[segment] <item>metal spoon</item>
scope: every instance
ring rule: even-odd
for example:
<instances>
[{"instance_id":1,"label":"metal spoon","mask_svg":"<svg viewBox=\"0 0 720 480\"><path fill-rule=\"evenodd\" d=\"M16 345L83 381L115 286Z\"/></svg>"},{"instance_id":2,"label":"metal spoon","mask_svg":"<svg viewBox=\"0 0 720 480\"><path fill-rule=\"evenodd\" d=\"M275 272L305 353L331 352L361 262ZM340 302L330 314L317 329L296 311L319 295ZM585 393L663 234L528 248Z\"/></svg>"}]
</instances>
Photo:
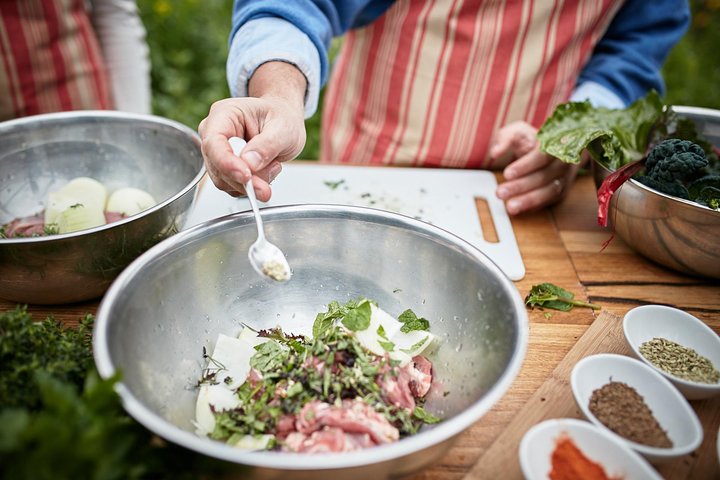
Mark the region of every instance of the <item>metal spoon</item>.
<instances>
[{"instance_id":1,"label":"metal spoon","mask_svg":"<svg viewBox=\"0 0 720 480\"><path fill-rule=\"evenodd\" d=\"M258 234L258 239L249 247L248 256L250 263L258 274L279 282L284 282L290 279L292 272L284 254L278 247L267 240L264 233L263 222L259 211L251 177L244 186L254 214L257 226ZM229 142L234 154L238 157L246 144L245 140L238 137L231 137Z\"/></svg>"}]
</instances>

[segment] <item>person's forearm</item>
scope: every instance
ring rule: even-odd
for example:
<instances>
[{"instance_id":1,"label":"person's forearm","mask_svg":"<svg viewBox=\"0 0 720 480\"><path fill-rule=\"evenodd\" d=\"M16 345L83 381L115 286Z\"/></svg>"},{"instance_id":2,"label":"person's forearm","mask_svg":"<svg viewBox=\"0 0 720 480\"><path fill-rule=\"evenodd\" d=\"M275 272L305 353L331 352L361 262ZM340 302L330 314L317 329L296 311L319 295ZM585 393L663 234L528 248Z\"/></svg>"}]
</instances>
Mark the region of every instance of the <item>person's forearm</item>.
<instances>
[{"instance_id":1,"label":"person's forearm","mask_svg":"<svg viewBox=\"0 0 720 480\"><path fill-rule=\"evenodd\" d=\"M298 68L291 64L279 61L272 61L263 64L255 70L248 84L248 92L250 96L281 99L287 101L292 107L296 107L302 111L304 108L304 101L307 84L306 78Z\"/></svg>"}]
</instances>

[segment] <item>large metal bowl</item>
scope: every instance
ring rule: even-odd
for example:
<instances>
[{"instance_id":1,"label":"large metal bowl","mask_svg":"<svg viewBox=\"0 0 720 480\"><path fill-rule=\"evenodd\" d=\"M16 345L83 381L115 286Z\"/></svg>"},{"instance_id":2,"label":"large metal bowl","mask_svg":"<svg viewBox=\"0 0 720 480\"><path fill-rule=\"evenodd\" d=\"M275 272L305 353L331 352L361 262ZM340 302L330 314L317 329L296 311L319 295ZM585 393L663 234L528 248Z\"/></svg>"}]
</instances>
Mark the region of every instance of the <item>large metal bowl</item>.
<instances>
[{"instance_id":1,"label":"large metal bowl","mask_svg":"<svg viewBox=\"0 0 720 480\"><path fill-rule=\"evenodd\" d=\"M379 479L408 473L438 461L461 433L479 419L504 394L518 372L526 350L528 327L526 309L517 289L495 264L472 245L432 225L396 214L360 207L307 205L265 208L263 212L267 236L285 252L294 273L289 283L272 283L259 277L248 263L247 250L258 234L250 212L215 219L175 235L142 255L117 278L103 299L98 310L93 341L96 364L103 378L121 370L123 380L118 391L129 414L161 437L215 459L244 466L242 478ZM256 328L282 327L286 331L309 334L315 317L333 300L344 302L361 296L376 300L381 308L396 316L407 308L431 321L431 331L440 337L439 348L430 357L434 367L434 384L425 407L446 421L397 443L346 454L307 455L275 452L247 452L195 435L192 423L197 392L194 387L201 375L203 346L211 352L219 333L237 335L242 321Z\"/></svg>"},{"instance_id":2,"label":"large metal bowl","mask_svg":"<svg viewBox=\"0 0 720 480\"><path fill-rule=\"evenodd\" d=\"M0 239L0 298L21 303L55 304L76 302L100 297L120 271L141 253L179 229L193 203L195 192L204 170L198 135L188 127L164 118L107 111L81 111L33 116L0 123L0 225L42 211L49 191L57 190L74 177L88 176L103 182L110 192L117 187L129 186L146 190L159 202L156 206L129 218L100 227L67 234L30 238Z\"/></svg>"},{"instance_id":3,"label":"large metal bowl","mask_svg":"<svg viewBox=\"0 0 720 480\"><path fill-rule=\"evenodd\" d=\"M609 222L615 233L632 248L647 258L667 267L688 275L715 278L720 278L720 211L656 191L631 178L612 197L608 214ZM694 121L700 134L714 145L720 147L720 111L693 107L673 106L674 111ZM610 170L593 161L593 173L596 186L600 185Z\"/></svg>"}]
</instances>

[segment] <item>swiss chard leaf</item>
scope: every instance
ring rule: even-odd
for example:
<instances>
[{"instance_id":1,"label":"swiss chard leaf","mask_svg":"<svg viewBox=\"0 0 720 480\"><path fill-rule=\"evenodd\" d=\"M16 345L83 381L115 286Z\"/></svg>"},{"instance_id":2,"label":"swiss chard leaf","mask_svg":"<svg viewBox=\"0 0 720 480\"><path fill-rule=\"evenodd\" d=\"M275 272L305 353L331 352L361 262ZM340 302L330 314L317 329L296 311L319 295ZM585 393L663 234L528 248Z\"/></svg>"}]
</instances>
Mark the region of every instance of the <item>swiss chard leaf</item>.
<instances>
[{"instance_id":1,"label":"swiss chard leaf","mask_svg":"<svg viewBox=\"0 0 720 480\"><path fill-rule=\"evenodd\" d=\"M538 138L541 150L567 163L580 163L582 151L587 149L595 161L599 161L612 170L622 165L643 158L647 150L651 132L663 114L663 105L657 92L652 91L644 98L638 100L625 110L616 110L592 107L589 102L568 102L557 107L551 116L547 119L538 132Z\"/></svg>"}]
</instances>

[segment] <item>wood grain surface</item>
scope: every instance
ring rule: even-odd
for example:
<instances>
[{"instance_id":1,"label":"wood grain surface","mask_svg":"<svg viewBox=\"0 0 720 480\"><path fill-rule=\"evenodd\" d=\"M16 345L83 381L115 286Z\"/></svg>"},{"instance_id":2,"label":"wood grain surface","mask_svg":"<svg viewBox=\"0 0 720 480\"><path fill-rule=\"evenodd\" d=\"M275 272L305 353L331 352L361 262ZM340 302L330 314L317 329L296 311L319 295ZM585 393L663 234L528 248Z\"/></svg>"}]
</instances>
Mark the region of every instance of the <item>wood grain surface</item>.
<instances>
[{"instance_id":1,"label":"wood grain surface","mask_svg":"<svg viewBox=\"0 0 720 480\"><path fill-rule=\"evenodd\" d=\"M663 304L682 309L698 317L716 331L720 333L720 282L686 276L663 268L634 253L621 239L615 237L603 251L601 246L611 235L611 231L599 227L596 222L597 204L591 177L582 177L573 185L564 201L552 208L512 218L512 224L526 268L526 277L514 283L523 298L535 283L552 282L575 293L578 298L600 304L603 308L600 314L579 307L568 312L529 311L530 325L528 350L522 369L506 394L486 415L459 437L455 445L438 464L410 477L410 480L521 479L517 453L520 440L529 427L547 417L580 417L569 389L568 377L574 363L585 355L597 352L629 353L621 332L619 319L631 308L646 304ZM698 451L657 470L667 479L720 479L720 467L715 444L720 424L720 397L690 403L699 415L705 433L704 440ZM71 325L86 313L96 313L98 302L87 302L82 304L59 306L29 306L28 310L39 320L50 315ZM14 304L0 300L0 309L14 308Z\"/></svg>"}]
</instances>

